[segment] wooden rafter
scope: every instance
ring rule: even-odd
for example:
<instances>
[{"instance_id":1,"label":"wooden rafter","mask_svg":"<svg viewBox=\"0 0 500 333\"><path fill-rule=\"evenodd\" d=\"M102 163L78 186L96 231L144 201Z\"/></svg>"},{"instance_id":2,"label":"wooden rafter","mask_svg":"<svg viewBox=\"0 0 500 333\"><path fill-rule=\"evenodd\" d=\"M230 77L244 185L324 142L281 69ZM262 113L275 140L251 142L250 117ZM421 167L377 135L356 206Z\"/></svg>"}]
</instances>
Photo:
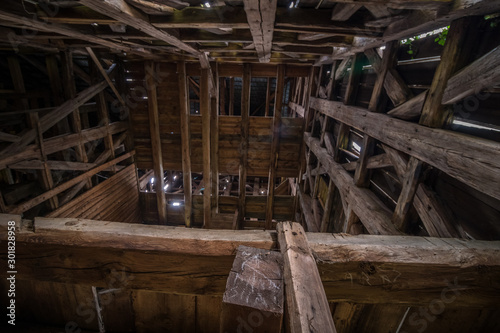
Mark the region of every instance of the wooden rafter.
<instances>
[{"instance_id":1,"label":"wooden rafter","mask_svg":"<svg viewBox=\"0 0 500 333\"><path fill-rule=\"evenodd\" d=\"M275 17L276 16L277 0L259 0L261 1L244 0L244 5L249 27L252 34L254 45L258 55L260 62L269 62L271 58L271 54Z\"/></svg>"}]
</instances>

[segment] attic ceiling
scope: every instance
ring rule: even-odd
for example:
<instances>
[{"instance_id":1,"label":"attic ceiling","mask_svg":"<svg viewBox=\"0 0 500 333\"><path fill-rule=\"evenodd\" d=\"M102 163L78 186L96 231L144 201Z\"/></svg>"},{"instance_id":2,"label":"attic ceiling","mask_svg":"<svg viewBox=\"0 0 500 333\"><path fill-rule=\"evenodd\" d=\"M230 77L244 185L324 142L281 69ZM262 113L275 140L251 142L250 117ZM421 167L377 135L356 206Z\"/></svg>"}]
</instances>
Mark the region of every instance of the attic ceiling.
<instances>
[{"instance_id":1,"label":"attic ceiling","mask_svg":"<svg viewBox=\"0 0 500 333\"><path fill-rule=\"evenodd\" d=\"M257 62L322 64L364 48L380 46L387 41L408 37L416 32L427 31L447 25L453 19L464 15L464 11L482 11L487 5L479 6L478 1L431 1L427 0L411 1L389 0L353 1L307 0L285 1L236 1L206 0L202 1L158 0L96 0L64 1L34 0L12 1L2 1L0 13L2 37L0 47L28 52L57 52L62 49L70 48L85 53L84 47L90 46L103 49L123 57L134 58L138 57L169 61L205 59L220 62Z\"/></svg>"}]
</instances>

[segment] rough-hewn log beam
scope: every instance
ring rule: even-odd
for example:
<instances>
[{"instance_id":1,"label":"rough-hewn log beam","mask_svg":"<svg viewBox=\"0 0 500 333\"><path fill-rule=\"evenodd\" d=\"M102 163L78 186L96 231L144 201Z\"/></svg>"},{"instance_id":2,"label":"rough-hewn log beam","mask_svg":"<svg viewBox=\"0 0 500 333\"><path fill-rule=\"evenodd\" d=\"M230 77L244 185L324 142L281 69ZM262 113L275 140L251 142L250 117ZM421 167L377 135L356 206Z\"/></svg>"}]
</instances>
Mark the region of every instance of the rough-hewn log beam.
<instances>
[{"instance_id":1,"label":"rough-hewn log beam","mask_svg":"<svg viewBox=\"0 0 500 333\"><path fill-rule=\"evenodd\" d=\"M493 141L472 137L440 129L434 129L400 120L382 114L372 113L365 109L352 106L347 106L342 103L311 98L311 107L341 122L345 123L362 131L368 135L439 169L480 191L500 200L500 159L490 158L497 155L500 150L500 144Z\"/></svg>"},{"instance_id":2,"label":"rough-hewn log beam","mask_svg":"<svg viewBox=\"0 0 500 333\"><path fill-rule=\"evenodd\" d=\"M277 5L277 0L264 0L260 1L244 0L244 6L248 22L252 35L255 48L259 57L259 61L265 63L270 61L273 37L275 17Z\"/></svg>"}]
</instances>

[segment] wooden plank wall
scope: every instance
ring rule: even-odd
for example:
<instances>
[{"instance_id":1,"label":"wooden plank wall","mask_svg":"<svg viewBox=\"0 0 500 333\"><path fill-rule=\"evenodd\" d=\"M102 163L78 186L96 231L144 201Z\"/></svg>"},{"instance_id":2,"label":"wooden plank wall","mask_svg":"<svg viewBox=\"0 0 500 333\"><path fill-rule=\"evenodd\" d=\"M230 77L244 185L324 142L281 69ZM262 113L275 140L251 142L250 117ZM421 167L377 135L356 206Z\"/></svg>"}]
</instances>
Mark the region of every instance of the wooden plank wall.
<instances>
[{"instance_id":1,"label":"wooden plank wall","mask_svg":"<svg viewBox=\"0 0 500 333\"><path fill-rule=\"evenodd\" d=\"M178 194L166 193L167 203L167 220L169 225L184 225L184 206L172 206L173 201L183 202L183 194ZM147 223L157 223L158 219L155 193L149 192L140 192L139 196L142 209L142 220ZM256 219L265 219L266 196L247 196L245 204L246 217ZM291 220L293 211L289 208L293 206L294 196L275 196L275 203L273 207L273 218L279 220ZM193 213L192 220L193 226L201 227L203 223L203 195L193 195ZM224 196L219 196L219 212L222 214L233 214L238 205L238 197ZM221 214L221 218L218 225L213 227L226 228L231 228L232 221L223 219ZM245 225L255 227L260 226L260 222L256 221L247 221Z\"/></svg>"},{"instance_id":2,"label":"wooden plank wall","mask_svg":"<svg viewBox=\"0 0 500 333\"><path fill-rule=\"evenodd\" d=\"M135 165L130 165L113 176L71 201L48 214L47 217L70 217L120 222L137 223L141 223L141 219L139 201L139 196L137 188L137 175L135 169Z\"/></svg>"},{"instance_id":3,"label":"wooden plank wall","mask_svg":"<svg viewBox=\"0 0 500 333\"><path fill-rule=\"evenodd\" d=\"M176 65L171 63L160 63L160 71L157 75L158 81L158 106L162 147L162 154L164 170L182 170L181 133L180 108L178 96L179 90L176 70ZM141 169L152 169L152 157L147 106L147 100L143 99L146 94L144 79L144 72L142 63L126 63L128 89L131 89L131 98L134 102L130 110L131 126L134 136L137 167ZM269 172L272 117L250 117L249 126L248 177L267 177ZM299 165L299 155L302 139L303 118L283 118L280 136L279 154L276 177L297 177ZM238 176L241 116L219 116L219 173ZM191 135L191 172L203 172L202 135L202 120L200 115L190 115ZM261 76L267 73L257 73Z\"/></svg>"}]
</instances>

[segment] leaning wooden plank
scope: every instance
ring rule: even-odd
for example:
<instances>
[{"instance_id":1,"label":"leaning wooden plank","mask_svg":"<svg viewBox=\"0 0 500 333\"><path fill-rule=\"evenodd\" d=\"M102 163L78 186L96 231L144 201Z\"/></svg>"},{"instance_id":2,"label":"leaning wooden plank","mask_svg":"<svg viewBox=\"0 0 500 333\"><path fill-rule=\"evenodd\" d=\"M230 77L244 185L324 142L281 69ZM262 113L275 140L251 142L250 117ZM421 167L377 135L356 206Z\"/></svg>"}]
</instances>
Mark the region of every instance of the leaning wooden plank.
<instances>
[{"instance_id":1,"label":"leaning wooden plank","mask_svg":"<svg viewBox=\"0 0 500 333\"><path fill-rule=\"evenodd\" d=\"M146 78L148 101L148 114L150 129L151 148L156 184L156 193L157 199L158 217L160 224L167 224L167 204L164 187L165 186L163 164L161 139L160 134L160 128L157 92L157 84L154 77L150 74L146 74ZM145 64L145 71L146 73L155 73L155 65L152 61Z\"/></svg>"},{"instance_id":2,"label":"leaning wooden plank","mask_svg":"<svg viewBox=\"0 0 500 333\"><path fill-rule=\"evenodd\" d=\"M92 49L93 48L87 47L86 48L87 52L93 60L99 71L108 84L111 89L122 105L125 107L127 106L125 102L108 75L102 66L99 60Z\"/></svg>"},{"instance_id":3,"label":"leaning wooden plank","mask_svg":"<svg viewBox=\"0 0 500 333\"><path fill-rule=\"evenodd\" d=\"M265 63L270 61L271 57L271 52L273 39L273 35L277 4L277 0L266 0L260 1L244 0L244 6L248 22L257 54L259 58L259 62Z\"/></svg>"},{"instance_id":4,"label":"leaning wooden plank","mask_svg":"<svg viewBox=\"0 0 500 333\"><path fill-rule=\"evenodd\" d=\"M394 213L392 217L392 221L398 230L405 232L407 228L408 214L410 211L417 188L420 177L420 173L422 169L423 163L417 159L413 157L411 157L406 168L406 173L402 182L402 188Z\"/></svg>"},{"instance_id":5,"label":"leaning wooden plank","mask_svg":"<svg viewBox=\"0 0 500 333\"><path fill-rule=\"evenodd\" d=\"M189 100L185 62L179 62L177 65L177 70L179 90L179 95L181 126L182 165L183 173L184 201L184 216L186 227L191 227L192 209L192 187L191 164L191 138L190 117Z\"/></svg>"},{"instance_id":6,"label":"leaning wooden plank","mask_svg":"<svg viewBox=\"0 0 500 333\"><path fill-rule=\"evenodd\" d=\"M249 331L255 330L259 332L281 332L284 310L283 262L283 256L278 252L244 246L239 246L226 286L226 290L223 297L220 328L220 332Z\"/></svg>"},{"instance_id":7,"label":"leaning wooden plank","mask_svg":"<svg viewBox=\"0 0 500 333\"><path fill-rule=\"evenodd\" d=\"M311 98L311 107L316 109L329 116L348 125L358 129L380 141L389 145L445 172L451 176L490 196L500 199L500 159L491 156L497 156L500 149L500 143L440 129L435 129L400 120L381 114L372 113L365 109L352 106L347 106L342 103Z\"/></svg>"},{"instance_id":8,"label":"leaning wooden plank","mask_svg":"<svg viewBox=\"0 0 500 333\"><path fill-rule=\"evenodd\" d=\"M74 111L76 109L98 93L106 88L107 82L103 81L86 89L78 94L75 98L64 103L59 107L42 117L39 122L40 126L39 127L41 134ZM1 159L18 151L23 147L34 141L37 135L37 129L31 129L21 136L21 140L10 145L1 152L0 159Z\"/></svg>"},{"instance_id":9,"label":"leaning wooden plank","mask_svg":"<svg viewBox=\"0 0 500 333\"><path fill-rule=\"evenodd\" d=\"M462 237L455 227L455 221L452 214L446 206L430 188L424 184L419 184L416 193L413 204L419 215L426 230L431 237L458 238Z\"/></svg>"},{"instance_id":10,"label":"leaning wooden plank","mask_svg":"<svg viewBox=\"0 0 500 333\"><path fill-rule=\"evenodd\" d=\"M169 34L166 32L157 28L150 24L147 15L143 14L128 4L123 0L82 0L81 3L86 6L96 11L119 21L162 41L177 47L191 54L198 55L200 52L191 46L183 42L174 36Z\"/></svg>"},{"instance_id":11,"label":"leaning wooden plank","mask_svg":"<svg viewBox=\"0 0 500 333\"><path fill-rule=\"evenodd\" d=\"M7 133L3 132L0 132L0 141L11 142L17 142L21 141L21 137L20 136Z\"/></svg>"},{"instance_id":12,"label":"leaning wooden plank","mask_svg":"<svg viewBox=\"0 0 500 333\"><path fill-rule=\"evenodd\" d=\"M321 147L318 139L311 137L310 133L305 133L304 140L321 164L325 166L330 177L342 195L347 201L352 209L359 218L367 230L372 234L399 234L390 220L390 214L387 208L370 190L355 186L353 178L345 171L341 165L334 161L333 157L329 154L326 149Z\"/></svg>"},{"instance_id":13,"label":"leaning wooden plank","mask_svg":"<svg viewBox=\"0 0 500 333\"><path fill-rule=\"evenodd\" d=\"M335 326L333 320L315 259L312 254L303 228L298 223L286 222L282 222L277 225L278 240L280 247L284 262L284 277L288 311L290 331L293 333L304 332L336 332Z\"/></svg>"},{"instance_id":14,"label":"leaning wooden plank","mask_svg":"<svg viewBox=\"0 0 500 333\"><path fill-rule=\"evenodd\" d=\"M132 151L104 164L100 166L90 170L81 175L74 178L36 197L15 207L11 208L9 213L14 214L20 214L41 203L79 183L100 172L106 169L111 166L116 164L134 155L136 151Z\"/></svg>"},{"instance_id":15,"label":"leaning wooden plank","mask_svg":"<svg viewBox=\"0 0 500 333\"><path fill-rule=\"evenodd\" d=\"M422 112L423 105L425 100L427 96L428 90L427 90L422 93L404 103L386 113L391 116L399 119L408 120L412 120L419 119Z\"/></svg>"},{"instance_id":16,"label":"leaning wooden plank","mask_svg":"<svg viewBox=\"0 0 500 333\"><path fill-rule=\"evenodd\" d=\"M393 41L386 44L381 64L379 69L377 72L377 77L371 97L368 109L373 112L381 112L385 111L385 106L383 95L383 90L388 73L390 70L395 68L397 61L397 52L399 44L399 41Z\"/></svg>"},{"instance_id":17,"label":"leaning wooden plank","mask_svg":"<svg viewBox=\"0 0 500 333\"><path fill-rule=\"evenodd\" d=\"M448 80L446 88L443 95L442 104L453 104L473 94L478 94L484 89L493 86L499 82L500 78L500 46L498 46L488 53L460 71Z\"/></svg>"}]
</instances>

